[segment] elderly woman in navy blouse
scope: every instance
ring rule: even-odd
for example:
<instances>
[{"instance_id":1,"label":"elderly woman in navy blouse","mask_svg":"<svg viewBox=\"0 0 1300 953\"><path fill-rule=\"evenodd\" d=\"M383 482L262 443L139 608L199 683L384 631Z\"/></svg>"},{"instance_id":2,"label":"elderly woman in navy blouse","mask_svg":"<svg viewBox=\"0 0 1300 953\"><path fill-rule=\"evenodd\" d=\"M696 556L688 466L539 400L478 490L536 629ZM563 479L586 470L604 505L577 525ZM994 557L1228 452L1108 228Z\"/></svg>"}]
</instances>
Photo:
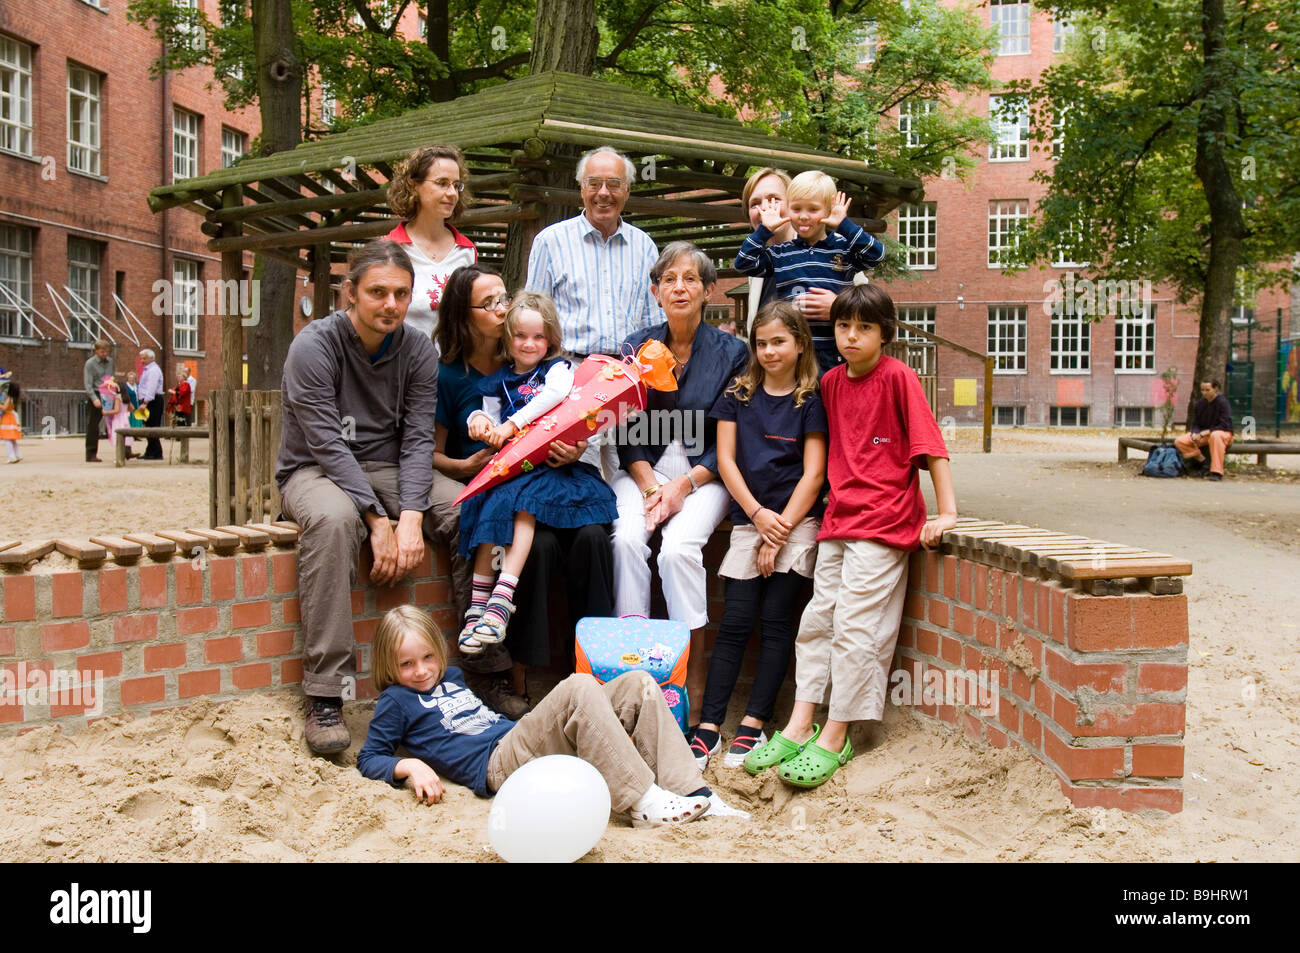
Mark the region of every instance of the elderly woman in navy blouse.
<instances>
[{"instance_id":1,"label":"elderly woman in navy blouse","mask_svg":"<svg viewBox=\"0 0 1300 953\"><path fill-rule=\"evenodd\" d=\"M747 364L747 344L704 321L704 308L716 279L716 269L708 256L688 241L668 244L651 270L652 289L668 321L631 334L624 343L624 353L653 338L667 344L677 361L677 392L649 391L646 420L630 420L620 437L618 452L622 469L610 481L618 500L619 515L614 531L615 598L617 613L649 615L650 593L649 538L657 529L663 530L658 563L669 618L686 622L693 632L688 682L692 714L697 710L707 669L701 637L708 620L702 547L727 513L730 497L717 472L716 422L707 416L715 401Z\"/></svg>"}]
</instances>

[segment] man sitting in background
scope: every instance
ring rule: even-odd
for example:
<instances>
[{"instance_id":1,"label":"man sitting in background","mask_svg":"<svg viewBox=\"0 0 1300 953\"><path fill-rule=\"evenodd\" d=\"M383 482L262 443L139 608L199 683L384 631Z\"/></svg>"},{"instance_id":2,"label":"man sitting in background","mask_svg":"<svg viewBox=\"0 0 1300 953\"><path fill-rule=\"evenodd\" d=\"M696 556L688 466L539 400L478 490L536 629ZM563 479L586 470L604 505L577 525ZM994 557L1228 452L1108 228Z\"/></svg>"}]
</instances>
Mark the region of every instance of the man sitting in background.
<instances>
[{"instance_id":1,"label":"man sitting in background","mask_svg":"<svg viewBox=\"0 0 1300 953\"><path fill-rule=\"evenodd\" d=\"M1206 446L1210 447L1209 479L1215 481L1223 480L1226 449L1233 443L1234 435L1231 405L1225 395L1220 393L1218 381L1208 380L1200 383L1201 396L1196 402L1193 409L1193 418L1186 433L1176 438L1175 445L1181 454L1185 465L1193 474L1205 471L1206 460L1201 450Z\"/></svg>"}]
</instances>

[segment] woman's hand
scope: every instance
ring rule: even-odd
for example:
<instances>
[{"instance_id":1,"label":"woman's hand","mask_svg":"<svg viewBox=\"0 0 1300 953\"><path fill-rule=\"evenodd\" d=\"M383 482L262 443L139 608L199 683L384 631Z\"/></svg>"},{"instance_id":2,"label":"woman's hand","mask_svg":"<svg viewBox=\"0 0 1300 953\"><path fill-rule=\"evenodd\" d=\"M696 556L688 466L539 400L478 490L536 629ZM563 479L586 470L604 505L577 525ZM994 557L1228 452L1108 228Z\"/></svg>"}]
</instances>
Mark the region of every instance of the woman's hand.
<instances>
[{"instance_id":1,"label":"woman's hand","mask_svg":"<svg viewBox=\"0 0 1300 953\"><path fill-rule=\"evenodd\" d=\"M405 776L407 783L414 791L417 800L430 804L439 802L445 790L434 770L420 759L409 758L399 761L395 769L395 777Z\"/></svg>"},{"instance_id":2,"label":"woman's hand","mask_svg":"<svg viewBox=\"0 0 1300 953\"><path fill-rule=\"evenodd\" d=\"M581 440L573 445L557 440L550 443L550 452L546 461L549 466L556 467L568 465L577 462L586 451L588 444L587 440Z\"/></svg>"},{"instance_id":3,"label":"woman's hand","mask_svg":"<svg viewBox=\"0 0 1300 953\"><path fill-rule=\"evenodd\" d=\"M828 289L822 288L812 288L805 292L797 299L799 307L807 320L814 321L829 321L831 305L835 299L836 294Z\"/></svg>"},{"instance_id":4,"label":"woman's hand","mask_svg":"<svg viewBox=\"0 0 1300 953\"><path fill-rule=\"evenodd\" d=\"M764 577L770 577L774 571L776 557L780 550L780 546L773 546L763 541L758 550L756 560L759 573Z\"/></svg>"},{"instance_id":5,"label":"woman's hand","mask_svg":"<svg viewBox=\"0 0 1300 953\"><path fill-rule=\"evenodd\" d=\"M457 462L457 472L450 475L462 482L467 482L473 479L489 462L496 453L491 447L486 447L469 457Z\"/></svg>"},{"instance_id":6,"label":"woman's hand","mask_svg":"<svg viewBox=\"0 0 1300 953\"><path fill-rule=\"evenodd\" d=\"M792 527L782 516L765 507L762 507L751 516L751 521L763 539L765 544L773 546L779 549L787 540Z\"/></svg>"}]
</instances>

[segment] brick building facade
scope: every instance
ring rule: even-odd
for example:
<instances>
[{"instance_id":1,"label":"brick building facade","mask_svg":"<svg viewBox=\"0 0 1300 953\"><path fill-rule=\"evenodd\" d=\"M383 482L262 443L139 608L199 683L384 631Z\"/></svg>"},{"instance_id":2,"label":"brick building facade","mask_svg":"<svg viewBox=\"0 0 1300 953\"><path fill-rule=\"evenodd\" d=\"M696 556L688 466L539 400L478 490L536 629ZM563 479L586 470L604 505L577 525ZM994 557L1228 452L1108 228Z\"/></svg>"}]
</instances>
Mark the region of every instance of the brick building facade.
<instances>
[{"instance_id":1,"label":"brick building facade","mask_svg":"<svg viewBox=\"0 0 1300 953\"><path fill-rule=\"evenodd\" d=\"M42 4L5 4L0 7L0 283L0 347L0 362L23 386L23 425L27 432L84 430L85 401L80 399L83 363L90 354L90 342L101 334L112 341L116 371L138 368L138 349L152 347L171 387L176 362L189 363L202 395L220 376L220 320L205 317L202 305L176 294L173 308L155 307L155 281L220 279L220 258L206 249L199 217L182 208L154 216L144 202L148 189L159 183L209 172L246 151L260 128L256 110L227 111L209 69L197 68L150 79L149 69L162 50L147 28L126 20L126 0L52 0ZM199 0L210 17L216 17L215 0Z\"/></svg>"}]
</instances>

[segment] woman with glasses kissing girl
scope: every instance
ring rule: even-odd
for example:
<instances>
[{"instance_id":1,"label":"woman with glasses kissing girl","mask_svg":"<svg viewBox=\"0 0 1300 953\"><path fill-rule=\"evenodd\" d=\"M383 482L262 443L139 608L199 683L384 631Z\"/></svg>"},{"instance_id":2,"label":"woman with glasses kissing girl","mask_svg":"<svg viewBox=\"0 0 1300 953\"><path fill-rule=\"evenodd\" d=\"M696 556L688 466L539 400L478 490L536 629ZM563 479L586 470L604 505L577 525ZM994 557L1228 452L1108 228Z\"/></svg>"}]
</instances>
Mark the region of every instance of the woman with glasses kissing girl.
<instances>
[{"instance_id":1,"label":"woman with glasses kissing girl","mask_svg":"<svg viewBox=\"0 0 1300 953\"><path fill-rule=\"evenodd\" d=\"M415 278L405 324L431 337L437 325L440 302L447 282L454 271L478 260L476 245L449 224L469 207L471 195L468 189L468 169L461 151L453 146L431 145L415 150L399 163L389 186L388 202L393 212L404 220L384 238L402 244L414 267Z\"/></svg>"}]
</instances>

